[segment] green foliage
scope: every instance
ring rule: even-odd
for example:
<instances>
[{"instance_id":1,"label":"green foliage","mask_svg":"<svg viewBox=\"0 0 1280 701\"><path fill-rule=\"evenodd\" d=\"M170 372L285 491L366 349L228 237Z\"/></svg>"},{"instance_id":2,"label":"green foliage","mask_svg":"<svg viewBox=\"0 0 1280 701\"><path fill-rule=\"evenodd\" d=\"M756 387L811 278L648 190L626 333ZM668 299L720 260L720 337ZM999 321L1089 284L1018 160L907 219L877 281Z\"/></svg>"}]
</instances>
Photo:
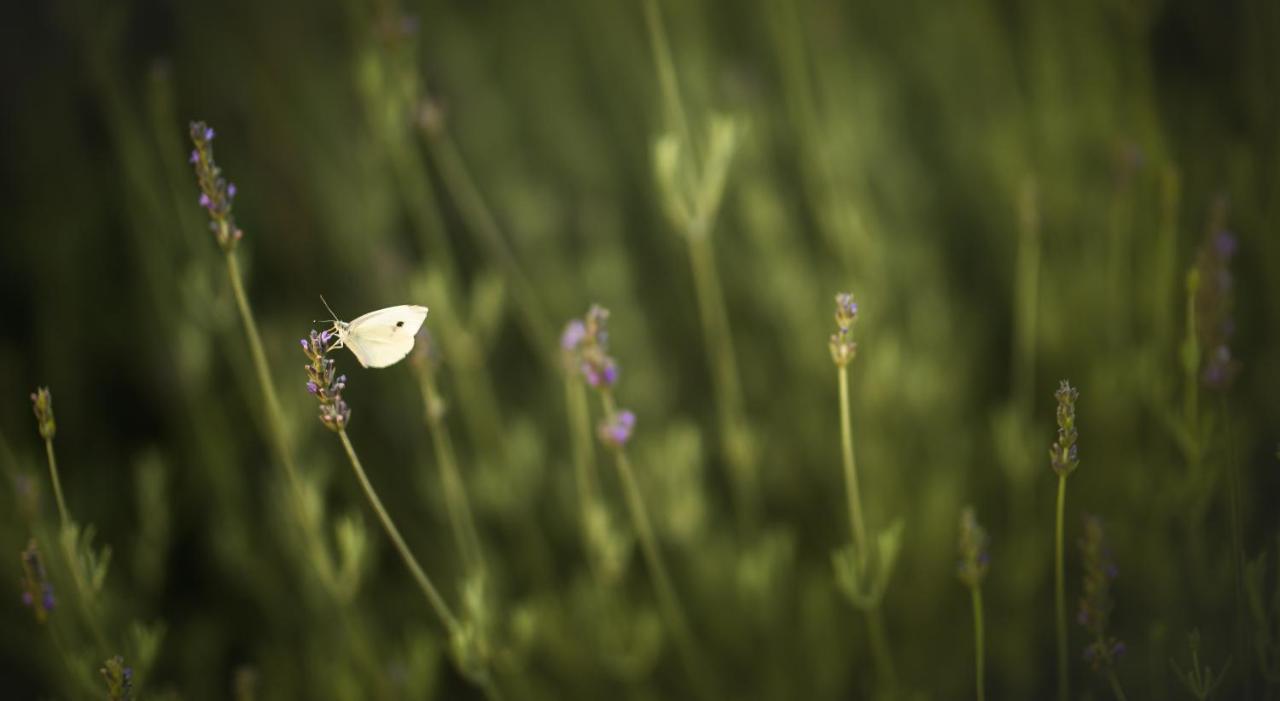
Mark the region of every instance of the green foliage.
<instances>
[{"instance_id":1,"label":"green foliage","mask_svg":"<svg viewBox=\"0 0 1280 701\"><path fill-rule=\"evenodd\" d=\"M993 698L1050 698L1055 688L1055 463L1072 474L1061 543L1077 543L1083 512L1105 517L1109 561L1107 635L1067 626L1071 694L1240 698L1280 698L1280 593L1271 500L1277 492L1280 260L1279 8L1273 3L899 3L762 0L495 2L182 3L168 6L64 0L11 13L0 197L7 224L0 283L9 316L0 343L0 599L0 677L12 698L124 697L163 699L967 698L977 685ZM323 327L321 293L345 316L405 302L430 306L419 358L371 371L336 350L333 382L343 374L341 438L320 426L296 341ZM596 302L607 307L619 406L585 387L579 357L556 346L561 325ZM840 387L829 351L831 296L847 290L859 303ZM987 537L968 540L969 587L956 586L959 514L971 503ZM1063 376L1080 389L1055 453L1055 387ZM1105 677L1089 674L1086 645L1125 641ZM1174 649L1152 632L1195 630L1214 647ZM1084 567L1064 558L1064 602L1080 599ZM48 584L56 605L28 610ZM446 616L422 597L427 576ZM846 492L856 457L857 500Z\"/></svg>"}]
</instances>

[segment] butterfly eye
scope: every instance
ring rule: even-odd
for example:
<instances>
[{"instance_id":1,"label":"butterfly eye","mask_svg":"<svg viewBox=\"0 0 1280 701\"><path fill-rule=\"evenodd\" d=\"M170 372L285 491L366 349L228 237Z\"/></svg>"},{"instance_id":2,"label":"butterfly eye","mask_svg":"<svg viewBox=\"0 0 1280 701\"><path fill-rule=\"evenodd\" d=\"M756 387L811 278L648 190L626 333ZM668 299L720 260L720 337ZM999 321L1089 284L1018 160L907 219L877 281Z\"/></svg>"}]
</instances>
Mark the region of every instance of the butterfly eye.
<instances>
[{"instance_id":1,"label":"butterfly eye","mask_svg":"<svg viewBox=\"0 0 1280 701\"><path fill-rule=\"evenodd\" d=\"M406 324L405 323L404 321L399 321L395 324L397 328L402 327Z\"/></svg>"}]
</instances>

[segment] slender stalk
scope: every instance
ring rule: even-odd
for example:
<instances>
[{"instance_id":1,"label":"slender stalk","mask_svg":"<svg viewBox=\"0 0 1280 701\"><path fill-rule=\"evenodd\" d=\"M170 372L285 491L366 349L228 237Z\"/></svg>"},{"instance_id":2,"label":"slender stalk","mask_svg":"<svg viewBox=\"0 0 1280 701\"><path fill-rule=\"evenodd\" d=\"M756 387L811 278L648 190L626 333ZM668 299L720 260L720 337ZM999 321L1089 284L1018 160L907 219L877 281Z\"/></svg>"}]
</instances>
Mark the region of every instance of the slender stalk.
<instances>
[{"instance_id":1,"label":"slender stalk","mask_svg":"<svg viewBox=\"0 0 1280 701\"><path fill-rule=\"evenodd\" d=\"M1068 638L1065 593L1064 550L1064 525L1066 482L1067 474L1060 474L1056 506L1055 544L1055 598L1057 646L1058 701L1067 701L1069 689L1068 676Z\"/></svg>"},{"instance_id":2,"label":"slender stalk","mask_svg":"<svg viewBox=\"0 0 1280 701\"><path fill-rule=\"evenodd\" d=\"M1028 178L1023 186L1019 206L1019 234L1017 252L1018 265L1015 271L1015 298L1018 304L1015 319L1016 326L1014 338L1013 389L1016 402L1024 416L1030 417L1033 412L1033 396L1035 368L1041 238L1038 197L1035 182Z\"/></svg>"},{"instance_id":3,"label":"slender stalk","mask_svg":"<svg viewBox=\"0 0 1280 701\"><path fill-rule=\"evenodd\" d=\"M865 558L867 551L867 542L861 504L858 479L853 444L847 367L838 367L838 380L841 423L841 440L846 492L850 516L852 533L860 558Z\"/></svg>"},{"instance_id":4,"label":"slender stalk","mask_svg":"<svg viewBox=\"0 0 1280 701\"><path fill-rule=\"evenodd\" d=\"M838 366L838 381L841 421L841 439L843 464L852 535L860 562L865 570L870 553L863 516L854 450L849 393L848 371L846 366ZM890 689L896 686L896 675L878 606L866 612L868 631L873 657L881 684Z\"/></svg>"},{"instance_id":5,"label":"slender stalk","mask_svg":"<svg viewBox=\"0 0 1280 701\"><path fill-rule=\"evenodd\" d=\"M436 588L431 582L406 544L368 479L364 470L345 430L338 430L338 435L346 452L353 470L371 506L377 515L388 536L399 553L414 579L435 612L451 635L460 630L458 621Z\"/></svg>"},{"instance_id":6,"label":"slender stalk","mask_svg":"<svg viewBox=\"0 0 1280 701\"><path fill-rule=\"evenodd\" d=\"M595 559L592 555L591 539L589 531L589 519L592 506L599 501L599 484L591 449L590 413L586 392L582 382L570 372L564 372L564 382L567 408L569 417L570 439L580 507L580 522L583 547L589 563L595 568Z\"/></svg>"},{"instance_id":7,"label":"slender stalk","mask_svg":"<svg viewBox=\"0 0 1280 701\"><path fill-rule=\"evenodd\" d=\"M281 406L275 390L261 337L244 289L237 259L233 251L226 251L225 258L228 275L246 336L266 410L268 436L287 475L297 498L302 494L301 482L288 444Z\"/></svg>"},{"instance_id":8,"label":"slender stalk","mask_svg":"<svg viewBox=\"0 0 1280 701\"><path fill-rule=\"evenodd\" d=\"M66 506L60 483L60 480L52 438L47 438L44 440L49 471L62 526L65 527L70 524L70 519L69 512Z\"/></svg>"},{"instance_id":9,"label":"slender stalk","mask_svg":"<svg viewBox=\"0 0 1280 701\"><path fill-rule=\"evenodd\" d=\"M1223 428L1222 434L1224 443L1227 479L1226 484L1233 562L1235 644L1238 655L1242 658L1248 654L1249 644L1248 627L1246 621L1244 578L1243 521L1241 491L1242 487L1239 467L1236 462L1233 437L1225 393L1221 393L1220 400ZM1246 675L1246 696L1252 696L1252 679Z\"/></svg>"},{"instance_id":10,"label":"slender stalk","mask_svg":"<svg viewBox=\"0 0 1280 701\"><path fill-rule=\"evenodd\" d=\"M693 235L691 231L687 238L708 363L711 368L719 416L721 449L731 470L730 476L739 518L748 522L752 519L755 506L755 481L754 466L741 447L736 444L742 424L742 394L726 309L715 263L713 250L707 235Z\"/></svg>"},{"instance_id":11,"label":"slender stalk","mask_svg":"<svg viewBox=\"0 0 1280 701\"><path fill-rule=\"evenodd\" d=\"M895 666L892 659L880 609L878 606L867 611L866 616L869 638L880 686L892 694L892 690L896 689L896 677Z\"/></svg>"},{"instance_id":12,"label":"slender stalk","mask_svg":"<svg viewBox=\"0 0 1280 701\"><path fill-rule=\"evenodd\" d=\"M78 539L80 532L76 527L65 504L61 488L52 436L46 436L44 440L48 465L60 515L60 528L57 540L70 572L82 613L95 641L103 652L109 652L111 648L107 644L103 630L92 608L92 604L88 585L84 578L77 552Z\"/></svg>"},{"instance_id":13,"label":"slender stalk","mask_svg":"<svg viewBox=\"0 0 1280 701\"><path fill-rule=\"evenodd\" d=\"M454 535L465 566L469 572L483 573L486 569L479 537L456 458L451 438L443 419L443 409L440 404L434 373L425 361L414 365L422 396L426 421L433 440L433 447L441 475L446 507Z\"/></svg>"},{"instance_id":14,"label":"slender stalk","mask_svg":"<svg viewBox=\"0 0 1280 701\"><path fill-rule=\"evenodd\" d=\"M515 299L521 308L525 330L540 359L549 364L555 362L550 350L555 346L548 319L536 289L524 272L511 248L506 241L496 219L472 177L456 145L449 135L443 132L429 136L427 143L431 154L434 158L445 186L456 203L469 229L481 239L490 254L504 270L508 279L516 289Z\"/></svg>"},{"instance_id":15,"label":"slender stalk","mask_svg":"<svg viewBox=\"0 0 1280 701\"><path fill-rule=\"evenodd\" d=\"M305 491L289 445L282 409L271 378L271 374L263 344L243 285L242 278L234 251L225 251L225 259L229 278L238 310L248 343L266 411L267 421L267 435L285 472L290 486L292 510L303 531L303 536L313 564L327 584L332 584L335 576L328 552L320 535L306 516Z\"/></svg>"},{"instance_id":16,"label":"slender stalk","mask_svg":"<svg viewBox=\"0 0 1280 701\"><path fill-rule=\"evenodd\" d=\"M984 674L985 670L984 657L985 653L984 642L984 626L983 603L980 586L970 586L972 608L974 623L975 669L976 697L978 701L985 701L985 691Z\"/></svg>"},{"instance_id":17,"label":"slender stalk","mask_svg":"<svg viewBox=\"0 0 1280 701\"><path fill-rule=\"evenodd\" d=\"M1118 701L1127 701L1127 698L1119 681L1113 669L1109 669L1107 675L1108 681L1114 695Z\"/></svg>"},{"instance_id":18,"label":"slender stalk","mask_svg":"<svg viewBox=\"0 0 1280 701\"><path fill-rule=\"evenodd\" d=\"M624 448L619 446L616 451L616 462L628 508L663 615L679 649L681 658L699 696L710 699L716 697L703 673L701 657L663 559L633 470ZM612 396L607 392L602 392L601 397L607 422L612 422L616 410Z\"/></svg>"},{"instance_id":19,"label":"slender stalk","mask_svg":"<svg viewBox=\"0 0 1280 701\"><path fill-rule=\"evenodd\" d=\"M694 165L693 180L697 180L698 153L692 130L681 98L673 57L661 18L657 0L646 0L644 8L647 27L651 38L656 71L658 75L663 98L663 104L667 111L668 128L679 130L681 139L694 156L691 161Z\"/></svg>"}]
</instances>

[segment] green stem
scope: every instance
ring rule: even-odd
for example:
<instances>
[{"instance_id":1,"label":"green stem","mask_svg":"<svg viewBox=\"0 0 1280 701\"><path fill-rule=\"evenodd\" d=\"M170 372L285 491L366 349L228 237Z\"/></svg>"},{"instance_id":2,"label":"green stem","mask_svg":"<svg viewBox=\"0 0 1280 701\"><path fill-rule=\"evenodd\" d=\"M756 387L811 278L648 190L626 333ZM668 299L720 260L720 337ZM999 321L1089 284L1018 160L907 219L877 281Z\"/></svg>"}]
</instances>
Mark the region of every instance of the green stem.
<instances>
[{"instance_id":1,"label":"green stem","mask_svg":"<svg viewBox=\"0 0 1280 701\"><path fill-rule=\"evenodd\" d=\"M585 555L594 568L595 559L592 552L589 520L592 507L599 501L599 485L592 453L590 425L590 411L584 385L572 372L565 371L564 381L570 430L570 439L580 505L581 533Z\"/></svg>"},{"instance_id":2,"label":"green stem","mask_svg":"<svg viewBox=\"0 0 1280 701\"><path fill-rule=\"evenodd\" d=\"M353 470L371 506L377 515L388 536L399 553L419 587L451 636L459 630L459 623L406 544L368 479L345 430L338 430L338 435L346 452Z\"/></svg>"},{"instance_id":3,"label":"green stem","mask_svg":"<svg viewBox=\"0 0 1280 701\"><path fill-rule=\"evenodd\" d=\"M225 259L228 275L249 348L266 409L267 435L285 472L290 485L292 510L303 531L303 536L313 564L327 585L331 586L335 580L334 570L321 536L314 527L314 523L307 515L305 492L300 475L292 456L280 402L276 393L263 344L243 285L242 278L234 251L225 251Z\"/></svg>"},{"instance_id":4,"label":"green stem","mask_svg":"<svg viewBox=\"0 0 1280 701\"><path fill-rule=\"evenodd\" d=\"M1058 701L1067 701L1069 689L1068 680L1068 638L1065 593L1064 552L1064 525L1066 482L1066 474L1060 474L1057 494L1055 536L1055 598L1057 646Z\"/></svg>"},{"instance_id":5,"label":"green stem","mask_svg":"<svg viewBox=\"0 0 1280 701\"><path fill-rule=\"evenodd\" d=\"M692 178L696 183L699 158L696 146L680 93L673 57L662 21L659 7L656 0L646 0L644 8L647 28L651 39L656 71L658 75L664 106L667 112L668 128L678 130L686 148L691 151L693 168Z\"/></svg>"},{"instance_id":6,"label":"green stem","mask_svg":"<svg viewBox=\"0 0 1280 701\"><path fill-rule=\"evenodd\" d=\"M457 205L469 229L483 241L489 253L504 270L507 278L516 289L515 298L523 313L521 317L530 341L540 359L549 364L554 362L551 352L555 346L547 316L540 303L537 291L522 269L514 253L504 238L496 218L486 202L470 173L456 145L448 134L440 133L428 137L427 143L438 167L444 184Z\"/></svg>"},{"instance_id":7,"label":"green stem","mask_svg":"<svg viewBox=\"0 0 1280 701\"><path fill-rule=\"evenodd\" d=\"M244 289L237 259L233 251L226 251L225 256L228 275L247 340L266 410L268 436L296 494L302 494L301 481L289 447L284 425L283 414L274 386L261 337Z\"/></svg>"},{"instance_id":8,"label":"green stem","mask_svg":"<svg viewBox=\"0 0 1280 701\"><path fill-rule=\"evenodd\" d=\"M56 458L53 446L52 438L45 438L45 443L47 460L56 501L60 516L61 523L65 528L70 522L69 512L66 506L60 482L59 472L57 466Z\"/></svg>"},{"instance_id":9,"label":"green stem","mask_svg":"<svg viewBox=\"0 0 1280 701\"><path fill-rule=\"evenodd\" d=\"M852 534L858 551L858 557L865 562L867 551L867 541L863 517L853 443L847 367L838 368L838 381L841 424L841 440L843 464Z\"/></svg>"},{"instance_id":10,"label":"green stem","mask_svg":"<svg viewBox=\"0 0 1280 701\"><path fill-rule=\"evenodd\" d=\"M755 506L755 473L754 466L744 447L738 444L743 424L742 411L742 394L726 309L716 268L713 250L706 235L693 235L691 231L687 237L700 315L702 322L707 361L711 369L719 417L721 449L730 470L730 482L734 490L735 503L740 520L750 523Z\"/></svg>"},{"instance_id":11,"label":"green stem","mask_svg":"<svg viewBox=\"0 0 1280 701\"><path fill-rule=\"evenodd\" d=\"M620 446L616 450L616 462L629 512L662 612L680 653L682 660L699 696L706 698L715 698L708 681L703 675L700 655L658 546L638 482L624 448ZM616 409L611 395L606 392L601 394L606 423L613 421Z\"/></svg>"},{"instance_id":12,"label":"green stem","mask_svg":"<svg viewBox=\"0 0 1280 701\"><path fill-rule=\"evenodd\" d=\"M877 603L877 607L867 610L866 617L869 638L876 670L880 685L891 697L896 687L896 673L889 647L880 610Z\"/></svg>"},{"instance_id":13,"label":"green stem","mask_svg":"<svg viewBox=\"0 0 1280 701\"><path fill-rule=\"evenodd\" d=\"M1108 681L1114 695L1118 701L1127 701L1127 698L1119 681L1113 669L1109 669L1107 675Z\"/></svg>"},{"instance_id":14,"label":"green stem","mask_svg":"<svg viewBox=\"0 0 1280 701\"><path fill-rule=\"evenodd\" d=\"M970 586L972 608L974 624L975 664L975 673L976 695L977 701L984 701L985 695L984 673L985 669L984 660L984 623L982 594L980 586Z\"/></svg>"},{"instance_id":15,"label":"green stem","mask_svg":"<svg viewBox=\"0 0 1280 701\"><path fill-rule=\"evenodd\" d=\"M463 480L459 470L451 438L443 420L443 408L440 404L434 373L426 361L414 364L422 396L426 421L433 440L433 447L440 469L446 507L452 528L464 565L469 572L483 574L486 570L478 532L468 500Z\"/></svg>"},{"instance_id":16,"label":"green stem","mask_svg":"<svg viewBox=\"0 0 1280 701\"><path fill-rule=\"evenodd\" d=\"M1033 389L1035 372L1039 274L1041 240L1039 218L1038 197L1035 182L1029 178L1024 184L1020 199L1020 218L1015 289L1017 303L1014 357L1014 381L1013 386L1015 399L1024 416L1029 417L1033 414Z\"/></svg>"}]
</instances>

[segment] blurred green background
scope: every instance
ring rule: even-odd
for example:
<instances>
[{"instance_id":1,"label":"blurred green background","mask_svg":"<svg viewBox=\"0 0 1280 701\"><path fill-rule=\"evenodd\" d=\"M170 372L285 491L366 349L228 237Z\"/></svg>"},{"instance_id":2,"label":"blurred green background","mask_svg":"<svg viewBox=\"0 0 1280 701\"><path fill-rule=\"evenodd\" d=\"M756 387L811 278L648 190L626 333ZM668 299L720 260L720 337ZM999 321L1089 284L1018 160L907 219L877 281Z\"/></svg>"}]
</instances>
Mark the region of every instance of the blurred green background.
<instances>
[{"instance_id":1,"label":"blurred green background","mask_svg":"<svg viewBox=\"0 0 1280 701\"><path fill-rule=\"evenodd\" d=\"M969 595L956 578L958 513L970 503L993 538L985 604L990 697L1047 699L1054 688L1053 521L1056 480L1048 465L1058 379L1078 385L1081 467L1068 481L1067 594L1072 616L1081 585L1076 541L1083 512L1102 515L1118 569L1112 630L1129 648L1115 670L1132 698L1190 698L1169 663L1188 664L1187 632L1202 631L1201 658L1227 670L1223 698L1274 698L1280 681L1280 602L1276 601L1276 536L1280 299L1280 5L1273 2L899 3L800 1L179 3L57 1L4 9L0 294L7 315L0 341L0 602L0 673L8 698L102 698L101 660L147 647L129 621L164 625L152 666L139 670L139 698L481 698L449 658L449 641L371 515L336 439L316 421L297 346L330 302L343 318L397 303L425 304L449 430L493 578L483 606L506 698L695 698L655 603L608 451L593 449L624 560L618 582L598 587L580 536L571 424L557 334L593 302L609 307L618 401L639 416L630 456L716 698L869 698L879 692L862 618L837 589L830 553L848 541L835 373L827 347L835 292L852 291L861 306L851 373L853 427L868 524L903 523L901 553L881 606L903 696L952 700L974 693ZM409 363L374 372L342 352L354 445L410 545L453 606L463 601L463 570L449 529L435 443ZM217 162L237 187L238 254L300 468L316 491L315 523L365 546L340 592L320 585L290 515L245 337L189 164L188 122L213 125ZM1234 384L1196 390L1200 460L1188 448L1188 376L1179 352L1187 333L1186 276L1213 235L1234 232ZM69 510L114 551L97 609L106 640L89 635L55 543L56 509L28 395L39 384L52 388L62 482ZM700 244L672 218L655 145L664 133L707 163L729 148L719 214ZM21 552L33 532L41 539L60 604L44 625L20 604ZM1086 635L1071 623L1072 697L1106 697L1107 685L1080 658ZM756 474L755 508L735 512L734 469L745 464ZM702 312L707 288L722 294L727 325ZM1230 485L1238 484L1239 529L1232 537ZM663 89L662 57L670 55L676 92ZM655 52L655 15L671 50Z\"/></svg>"}]
</instances>

